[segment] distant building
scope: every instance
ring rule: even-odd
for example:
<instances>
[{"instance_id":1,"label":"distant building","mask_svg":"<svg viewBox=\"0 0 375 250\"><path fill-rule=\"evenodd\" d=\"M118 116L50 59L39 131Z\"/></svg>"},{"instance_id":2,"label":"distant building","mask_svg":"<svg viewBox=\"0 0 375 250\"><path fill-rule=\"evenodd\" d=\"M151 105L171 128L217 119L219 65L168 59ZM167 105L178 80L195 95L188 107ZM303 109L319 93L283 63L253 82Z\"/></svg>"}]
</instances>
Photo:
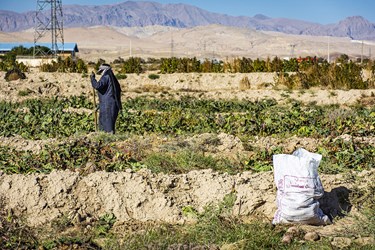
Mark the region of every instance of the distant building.
<instances>
[{"instance_id":1,"label":"distant building","mask_svg":"<svg viewBox=\"0 0 375 250\"><path fill-rule=\"evenodd\" d=\"M47 57L41 57L39 56L34 58L33 56L17 56L16 61L20 63L22 63L21 62L30 67L37 67L41 65L46 63L50 63L55 60L55 58ZM58 47L62 49L59 52L59 56L64 57L62 58L72 56L72 58L75 58L77 52L79 52L78 47L76 43L64 43L63 47L62 44L58 44ZM34 47L34 43L0 43L0 55L5 55L5 54L10 52L13 48L22 46L23 47L27 49L33 48ZM37 46L41 46L46 47L51 49L51 43L38 43Z\"/></svg>"},{"instance_id":2,"label":"distant building","mask_svg":"<svg viewBox=\"0 0 375 250\"><path fill-rule=\"evenodd\" d=\"M76 43L64 43L63 47L62 44L58 44L58 47L62 49L59 52L62 57L72 56L74 58L79 51ZM12 50L13 48L21 46L28 49L34 47L34 43L0 43L0 55L4 55ZM51 49L52 45L51 43L38 43L37 45L49 48Z\"/></svg>"}]
</instances>

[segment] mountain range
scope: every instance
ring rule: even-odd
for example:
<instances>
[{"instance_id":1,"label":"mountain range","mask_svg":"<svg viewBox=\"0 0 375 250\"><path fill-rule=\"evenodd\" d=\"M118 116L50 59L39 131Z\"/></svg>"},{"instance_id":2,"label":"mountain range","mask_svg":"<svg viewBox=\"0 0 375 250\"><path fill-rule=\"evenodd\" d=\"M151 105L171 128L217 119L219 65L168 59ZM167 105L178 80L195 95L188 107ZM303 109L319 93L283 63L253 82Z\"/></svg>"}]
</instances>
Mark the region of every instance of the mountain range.
<instances>
[{"instance_id":1,"label":"mountain range","mask_svg":"<svg viewBox=\"0 0 375 250\"><path fill-rule=\"evenodd\" d=\"M103 26L126 27L141 27L157 25L181 28L187 28L217 24L228 26L238 27L264 31L275 31L289 34L319 36L348 37L355 40L375 40L375 25L364 18L360 16L355 16L349 17L335 24L322 25L322 24L303 21L285 18L271 18L260 14L252 17L244 16L232 16L210 12L187 4L162 4L148 1L142 2L127 1L122 3L110 5L89 6L81 5L63 5L64 21L64 27L82 27ZM0 10L0 31L5 32L14 32L29 29L35 27L35 11L20 13L9 11ZM47 16L49 10L46 10Z\"/></svg>"}]
</instances>

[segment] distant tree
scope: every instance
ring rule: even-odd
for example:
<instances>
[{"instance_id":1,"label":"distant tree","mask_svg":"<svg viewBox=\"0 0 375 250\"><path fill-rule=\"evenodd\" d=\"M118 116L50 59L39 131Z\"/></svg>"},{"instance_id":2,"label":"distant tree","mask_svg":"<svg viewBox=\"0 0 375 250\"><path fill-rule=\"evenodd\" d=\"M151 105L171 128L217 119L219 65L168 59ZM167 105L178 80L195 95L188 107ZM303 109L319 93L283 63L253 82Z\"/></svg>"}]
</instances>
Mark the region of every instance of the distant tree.
<instances>
[{"instance_id":1,"label":"distant tree","mask_svg":"<svg viewBox=\"0 0 375 250\"><path fill-rule=\"evenodd\" d=\"M254 59L253 66L254 72L265 72L266 70L266 65L265 61L261 60L258 57L255 61Z\"/></svg>"},{"instance_id":2,"label":"distant tree","mask_svg":"<svg viewBox=\"0 0 375 250\"><path fill-rule=\"evenodd\" d=\"M299 70L298 63L297 59L296 58L292 58L289 60L284 60L283 65L283 72L297 72Z\"/></svg>"},{"instance_id":3,"label":"distant tree","mask_svg":"<svg viewBox=\"0 0 375 250\"><path fill-rule=\"evenodd\" d=\"M197 59L195 56L194 58L192 58L190 62L191 72L201 72L202 68L201 67L201 62L198 60Z\"/></svg>"},{"instance_id":4,"label":"distant tree","mask_svg":"<svg viewBox=\"0 0 375 250\"><path fill-rule=\"evenodd\" d=\"M337 59L336 62L341 63L348 63L349 61L349 56L345 54L340 55Z\"/></svg>"},{"instance_id":5,"label":"distant tree","mask_svg":"<svg viewBox=\"0 0 375 250\"><path fill-rule=\"evenodd\" d=\"M253 61L249 58L247 58L243 57L239 62L239 67L238 72L243 73L249 73L253 71L254 70L253 67Z\"/></svg>"},{"instance_id":6,"label":"distant tree","mask_svg":"<svg viewBox=\"0 0 375 250\"><path fill-rule=\"evenodd\" d=\"M277 57L278 56L274 57L271 63L271 72L282 72L283 68L283 61L279 58Z\"/></svg>"},{"instance_id":7,"label":"distant tree","mask_svg":"<svg viewBox=\"0 0 375 250\"><path fill-rule=\"evenodd\" d=\"M141 58L135 57L130 57L129 59L125 60L125 61L122 65L122 73L134 73L139 74L143 72L142 65L143 61Z\"/></svg>"}]
</instances>

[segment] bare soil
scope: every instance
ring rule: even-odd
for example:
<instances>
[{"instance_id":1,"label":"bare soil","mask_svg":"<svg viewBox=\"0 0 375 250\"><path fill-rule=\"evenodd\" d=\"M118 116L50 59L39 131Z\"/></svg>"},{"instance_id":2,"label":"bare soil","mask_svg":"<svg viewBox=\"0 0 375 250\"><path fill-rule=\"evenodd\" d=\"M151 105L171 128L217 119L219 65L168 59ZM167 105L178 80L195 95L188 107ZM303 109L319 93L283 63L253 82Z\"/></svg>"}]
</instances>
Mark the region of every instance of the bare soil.
<instances>
[{"instance_id":1,"label":"bare soil","mask_svg":"<svg viewBox=\"0 0 375 250\"><path fill-rule=\"evenodd\" d=\"M249 219L254 215L261 215L270 222L276 210L276 192L272 172L255 173L247 171L236 175L215 172L209 169L177 175L154 174L142 168L138 173L131 170L116 173L94 172L84 176L77 172L63 171L54 171L50 174L8 175L0 172L0 197L4 198L7 209L20 216L25 217L30 226L38 226L66 216L77 222L88 222L106 213L112 213L116 216L118 225L135 222L162 222L182 224L195 219L184 216L182 212L183 207L191 206L202 212L205 206L215 204L223 200L224 196L232 192L236 193L237 199L233 208L234 215ZM161 92L141 92L142 87L152 85L161 88L171 96L191 95L202 98L225 99L243 99L254 100L266 98L274 98L282 104L292 98L307 103L348 105L363 102L373 104L375 90L330 90L316 89L304 91L290 91L274 88L274 74L181 74L163 75L157 80L150 80L145 73L140 75L129 75L127 79L120 81L124 91L122 99L131 98L142 95L159 96ZM334 224L323 227L305 226L306 230L315 232L327 236L337 235L353 224L353 219L358 213L359 207L351 203L350 196L353 190L364 189L375 180L375 170L355 173L356 179L347 174L331 175L320 175L326 193L320 201L322 210L334 218ZM57 96L85 95L91 97L92 91L88 78L78 74L41 73L34 69L27 75L27 79L8 82L4 81L4 73L0 73L0 100L15 102L30 98L39 98ZM255 138L247 143L266 148L282 145L291 152L300 146L314 153L319 139L293 137L285 139L277 139L270 137ZM247 153L243 143L236 137L225 134L219 134L220 144L205 150L215 156L224 154L234 156ZM45 145L61 143L56 139L35 141L26 140L17 135L9 138L1 138L0 144L23 150L40 151ZM209 135L203 134L185 139L187 143L204 146L201 142ZM250 79L251 89L239 91L239 83L245 75ZM343 139L358 140L371 145L375 144L375 138L353 138L344 134ZM151 149L156 151L160 145L174 142L167 140ZM21 97L19 92L27 90L29 94ZM70 112L91 112L89 109ZM160 138L150 139L160 142Z\"/></svg>"}]
</instances>

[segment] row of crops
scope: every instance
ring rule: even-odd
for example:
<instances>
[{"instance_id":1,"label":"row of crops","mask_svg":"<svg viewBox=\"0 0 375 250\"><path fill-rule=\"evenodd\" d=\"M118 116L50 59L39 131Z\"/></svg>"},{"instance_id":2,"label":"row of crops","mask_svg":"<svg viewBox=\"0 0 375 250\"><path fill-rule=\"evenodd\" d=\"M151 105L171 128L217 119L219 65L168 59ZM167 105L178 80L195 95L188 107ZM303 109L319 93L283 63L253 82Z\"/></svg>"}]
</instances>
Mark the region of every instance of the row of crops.
<instances>
[{"instance_id":1,"label":"row of crops","mask_svg":"<svg viewBox=\"0 0 375 250\"><path fill-rule=\"evenodd\" d=\"M351 169L360 170L373 168L375 163L375 148L369 144L339 139L332 139L344 134L355 136L375 136L375 107L353 106L344 108L334 105L327 106L307 105L294 101L286 105L278 105L275 100L269 99L254 102L243 100L203 100L191 97L186 97L179 99L159 99L140 97L123 102L124 110L119 117L117 125L117 135L127 137L151 134L174 137L205 133L218 133L222 132L238 136L243 142L255 136L272 136L278 138L285 138L293 135L319 138L321 142L317 147L318 152L325 157L320 171L327 173L335 173ZM137 169L146 167L155 172L180 173L196 169L210 169L235 173L245 170L264 171L272 169L272 155L286 152L282 146L265 149L254 147L247 149L253 152L251 157L244 156L237 163L224 158L214 158L203 154L199 150L179 148L163 155L142 154L142 148L134 149L124 148L103 139L86 139L63 143L58 146L47 146L40 152L19 151L5 147L0 147L0 170L10 173L49 172L55 169L66 169L83 171L87 163L94 162L98 170L111 171L121 171L127 168ZM0 136L8 137L19 135L26 139L66 138L76 135L83 135L95 130L93 113L67 111L68 108L93 110L93 103L84 96L59 99L35 99L17 103L0 102ZM191 164L186 167L186 161Z\"/></svg>"},{"instance_id":2,"label":"row of crops","mask_svg":"<svg viewBox=\"0 0 375 250\"><path fill-rule=\"evenodd\" d=\"M86 138L54 146L46 146L41 152L21 151L12 148L0 146L0 170L10 174L17 173L49 173L54 170L65 170L78 171L84 175L94 171L123 171L130 168L136 171L142 168L147 168L156 173L178 174L201 169L212 169L216 171L234 174L244 171L272 171L272 155L286 152L284 147L280 146L268 149L252 148L251 158L245 155L238 161L234 162L224 158L215 158L190 149L176 149L174 153L158 154L140 154L137 150L142 151L142 148L126 149L115 144ZM320 168L321 173L332 174L346 172L350 170L362 171L371 169L375 167L375 147L368 144L359 143L338 139L336 140L326 140L317 145L317 153L322 154L323 158ZM89 164L95 163L95 169L88 169Z\"/></svg>"},{"instance_id":3,"label":"row of crops","mask_svg":"<svg viewBox=\"0 0 375 250\"><path fill-rule=\"evenodd\" d=\"M271 99L253 102L236 100L228 101L202 100L190 97L182 98L181 100L144 98L128 99L123 105L124 111L120 114L116 128L118 133L142 134L147 133L172 134L196 134L210 132L218 133L222 132L239 136L246 135L257 136L287 136L294 135L306 137L325 137L329 135L337 136L343 134L347 134L355 136L375 136L375 107L353 106L349 108L335 105L326 106L308 105L295 101L283 106L277 105L276 101ZM41 139L59 137L67 137L79 133L93 132L95 128L93 115L89 113L66 112L67 108L80 108L93 109L93 104L86 98L82 96L62 99L47 99L43 100L37 99L29 100L19 103L0 102L0 136L8 137L16 134L28 139Z\"/></svg>"}]
</instances>

